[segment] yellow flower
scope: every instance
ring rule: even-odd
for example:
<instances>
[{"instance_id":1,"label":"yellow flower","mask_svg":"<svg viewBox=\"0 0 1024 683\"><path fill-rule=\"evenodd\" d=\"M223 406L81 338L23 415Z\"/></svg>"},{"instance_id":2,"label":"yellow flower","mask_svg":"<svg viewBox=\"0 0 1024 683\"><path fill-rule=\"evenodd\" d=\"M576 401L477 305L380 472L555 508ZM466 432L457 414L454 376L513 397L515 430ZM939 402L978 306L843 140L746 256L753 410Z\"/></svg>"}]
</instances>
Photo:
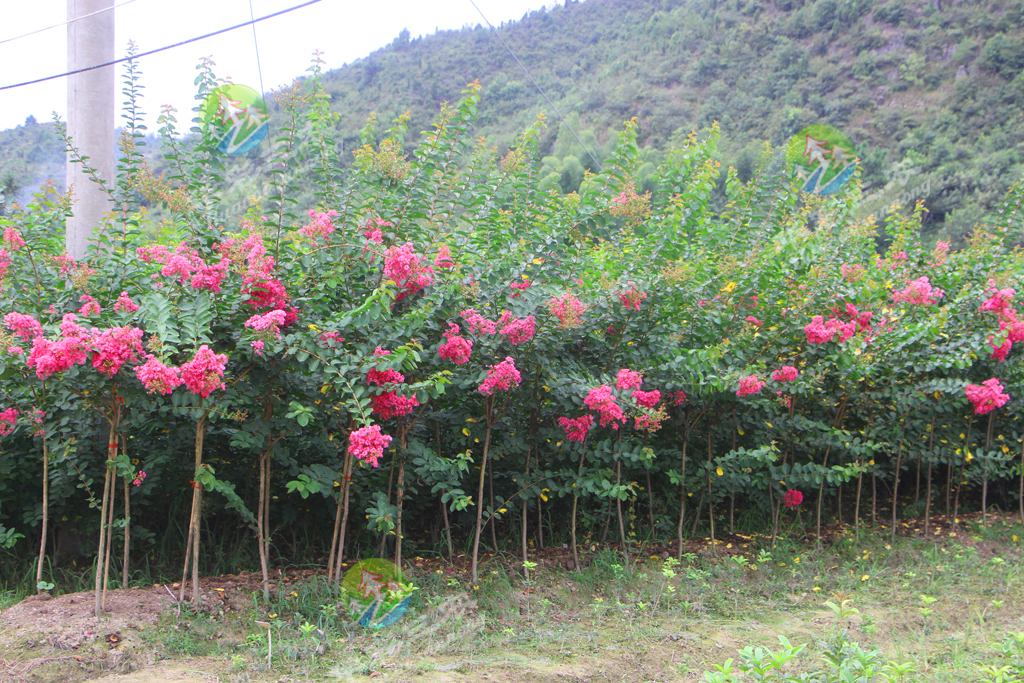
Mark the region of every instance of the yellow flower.
<instances>
[{"instance_id":1,"label":"yellow flower","mask_svg":"<svg viewBox=\"0 0 1024 683\"><path fill-rule=\"evenodd\" d=\"M722 291L729 293L733 292L736 288L736 286L737 286L735 282L729 282L723 289L722 287Z\"/></svg>"},{"instance_id":2,"label":"yellow flower","mask_svg":"<svg viewBox=\"0 0 1024 683\"><path fill-rule=\"evenodd\" d=\"M861 579L862 582L865 581L869 580L870 577L871 576L866 574L862 576Z\"/></svg>"},{"instance_id":3,"label":"yellow flower","mask_svg":"<svg viewBox=\"0 0 1024 683\"><path fill-rule=\"evenodd\" d=\"M498 511L501 513L506 513L507 511L507 509L506 508L502 508Z\"/></svg>"},{"instance_id":4,"label":"yellow flower","mask_svg":"<svg viewBox=\"0 0 1024 683\"><path fill-rule=\"evenodd\" d=\"M723 468L719 467L716 470L717 475L719 476L723 476L724 474Z\"/></svg>"}]
</instances>

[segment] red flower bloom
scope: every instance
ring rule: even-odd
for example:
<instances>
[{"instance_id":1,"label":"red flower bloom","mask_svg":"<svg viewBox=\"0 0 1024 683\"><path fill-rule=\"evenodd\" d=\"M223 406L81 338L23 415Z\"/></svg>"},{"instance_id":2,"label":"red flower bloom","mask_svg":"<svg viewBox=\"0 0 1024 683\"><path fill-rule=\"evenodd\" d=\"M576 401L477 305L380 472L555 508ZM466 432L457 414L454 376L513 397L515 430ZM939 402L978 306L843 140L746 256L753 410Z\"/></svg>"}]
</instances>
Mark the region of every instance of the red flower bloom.
<instances>
[{"instance_id":1,"label":"red flower bloom","mask_svg":"<svg viewBox=\"0 0 1024 683\"><path fill-rule=\"evenodd\" d=\"M789 508L797 508L803 503L803 495L800 491L793 489L786 491L783 499L784 505Z\"/></svg>"},{"instance_id":2,"label":"red flower bloom","mask_svg":"<svg viewBox=\"0 0 1024 683\"><path fill-rule=\"evenodd\" d=\"M566 437L569 441L580 442L584 441L587 433L593 424L593 416L587 415L575 419L571 419L567 417L559 417L558 424L563 427L566 433Z\"/></svg>"},{"instance_id":3,"label":"red flower bloom","mask_svg":"<svg viewBox=\"0 0 1024 683\"><path fill-rule=\"evenodd\" d=\"M756 374L740 379L740 387L735 394L740 397L759 393L766 383L760 380Z\"/></svg>"}]
</instances>

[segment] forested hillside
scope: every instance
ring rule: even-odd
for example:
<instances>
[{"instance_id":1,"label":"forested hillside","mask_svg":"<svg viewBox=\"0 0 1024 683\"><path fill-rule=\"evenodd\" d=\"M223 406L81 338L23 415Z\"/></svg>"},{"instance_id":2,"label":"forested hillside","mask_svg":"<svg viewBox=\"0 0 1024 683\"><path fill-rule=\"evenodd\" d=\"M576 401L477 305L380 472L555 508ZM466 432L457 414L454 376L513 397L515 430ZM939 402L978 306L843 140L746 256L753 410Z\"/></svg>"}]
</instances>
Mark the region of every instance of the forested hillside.
<instances>
[{"instance_id":1,"label":"forested hillside","mask_svg":"<svg viewBox=\"0 0 1024 683\"><path fill-rule=\"evenodd\" d=\"M741 0L567 0L564 6L533 12L498 29L599 162L609 154L623 121L636 116L651 165L640 171L640 185L674 141L717 120L722 124L722 165L736 167L742 179L750 176L767 141L777 147L806 124L827 123L843 129L855 143L864 167L865 210L880 214L896 200L908 205L920 197L926 201L925 231L959 237L985 213L1021 173L1024 91L1024 2L999 0L991 2L827 0L767 3ZM325 76L347 160L360 144L359 132L374 112L384 126L407 110L411 117L407 139L411 149L442 101L455 101L468 82L478 79L483 86L478 132L501 152L541 112L549 124L542 146L547 184L566 193L577 188L586 170L597 166L489 30L480 26L413 39L404 31L392 44ZM10 165L11 131L0 133L0 180L13 172L18 183L27 184L40 174L38 165ZM240 164L262 167L267 145ZM238 191L241 198L261 191L251 181Z\"/></svg>"}]
</instances>

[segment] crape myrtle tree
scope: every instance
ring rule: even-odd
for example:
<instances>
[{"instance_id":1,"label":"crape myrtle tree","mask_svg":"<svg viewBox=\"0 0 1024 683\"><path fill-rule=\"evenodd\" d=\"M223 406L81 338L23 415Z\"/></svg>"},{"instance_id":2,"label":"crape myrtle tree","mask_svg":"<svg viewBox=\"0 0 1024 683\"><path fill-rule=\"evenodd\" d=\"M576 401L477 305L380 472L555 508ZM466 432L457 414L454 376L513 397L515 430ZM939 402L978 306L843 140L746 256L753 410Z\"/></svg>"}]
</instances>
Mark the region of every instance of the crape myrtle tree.
<instances>
[{"instance_id":1,"label":"crape myrtle tree","mask_svg":"<svg viewBox=\"0 0 1024 683\"><path fill-rule=\"evenodd\" d=\"M1017 318L1015 290L1022 271L1019 183L960 252L920 242L921 210L878 223L857 218L858 182L836 198L809 197L772 172L770 147L746 184L727 170L725 209L715 210L718 127L687 137L638 188L638 123L626 121L609 158L566 196L537 177L541 118L506 151L473 136L480 86L470 83L457 105L446 104L410 154L406 116L384 129L371 116L349 172L341 173L332 114L316 60L309 78L278 95L284 123L275 133L259 193L239 211L224 203L234 162L224 160L198 114L191 135L182 138L172 109L160 115L164 175L154 176L140 150L138 72L129 65L121 171L110 189L112 214L86 261L76 264L63 253L58 228L74 203L49 189L4 217L0 432L0 541L38 556L37 583L43 587L50 519L97 534L97 612L121 543L121 586L131 582L129 548L180 558L194 600L200 599L200 573L229 542L252 548L269 599L271 566L297 551L296 529L309 531L313 557L337 581L349 559L381 554L401 563L432 531L450 557L461 547L474 583L489 552L512 547L527 561L532 547L565 542L578 568L597 545L613 544L629 562L644 542L676 543L680 558L687 538L700 533L713 539L756 524L775 535L798 519L816 532L831 519L899 527L900 513L925 515L1016 504L1024 486L1024 435L1018 425L1024 321ZM200 104L217 84L211 62L201 64L198 79ZM155 226L145 207L157 207L167 219ZM100 514L68 514L88 501Z\"/></svg>"}]
</instances>

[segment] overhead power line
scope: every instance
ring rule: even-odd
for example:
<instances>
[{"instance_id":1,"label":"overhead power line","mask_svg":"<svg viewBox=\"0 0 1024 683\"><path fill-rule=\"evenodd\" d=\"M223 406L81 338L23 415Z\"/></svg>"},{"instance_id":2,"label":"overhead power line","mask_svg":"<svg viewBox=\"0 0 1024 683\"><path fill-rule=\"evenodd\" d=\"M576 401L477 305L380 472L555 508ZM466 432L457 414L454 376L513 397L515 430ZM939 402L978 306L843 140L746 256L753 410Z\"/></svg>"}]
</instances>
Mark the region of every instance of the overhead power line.
<instances>
[{"instance_id":1,"label":"overhead power line","mask_svg":"<svg viewBox=\"0 0 1024 683\"><path fill-rule=\"evenodd\" d=\"M583 142L537 82L491 23L476 4L474 0L469 0L474 7L494 34L513 58L554 111L561 121L568 129L579 144L587 153L594 162L600 172L602 169L601 165L595 156Z\"/></svg>"},{"instance_id":2,"label":"overhead power line","mask_svg":"<svg viewBox=\"0 0 1024 683\"><path fill-rule=\"evenodd\" d=\"M113 6L104 8L75 18L38 29L32 31L18 36L0 40L0 45L27 37L53 29L65 26L74 22L106 12L135 2L137 0L126 0Z\"/></svg>"},{"instance_id":3,"label":"overhead power line","mask_svg":"<svg viewBox=\"0 0 1024 683\"><path fill-rule=\"evenodd\" d=\"M115 65L127 61L144 57L185 45L241 28L297 10L321 2L321 0L307 0L309 1L258 18L189 39L167 46L139 53L133 56L125 57L104 63L33 80L4 86L0 86L0 91L36 84L88 71Z\"/></svg>"}]
</instances>

